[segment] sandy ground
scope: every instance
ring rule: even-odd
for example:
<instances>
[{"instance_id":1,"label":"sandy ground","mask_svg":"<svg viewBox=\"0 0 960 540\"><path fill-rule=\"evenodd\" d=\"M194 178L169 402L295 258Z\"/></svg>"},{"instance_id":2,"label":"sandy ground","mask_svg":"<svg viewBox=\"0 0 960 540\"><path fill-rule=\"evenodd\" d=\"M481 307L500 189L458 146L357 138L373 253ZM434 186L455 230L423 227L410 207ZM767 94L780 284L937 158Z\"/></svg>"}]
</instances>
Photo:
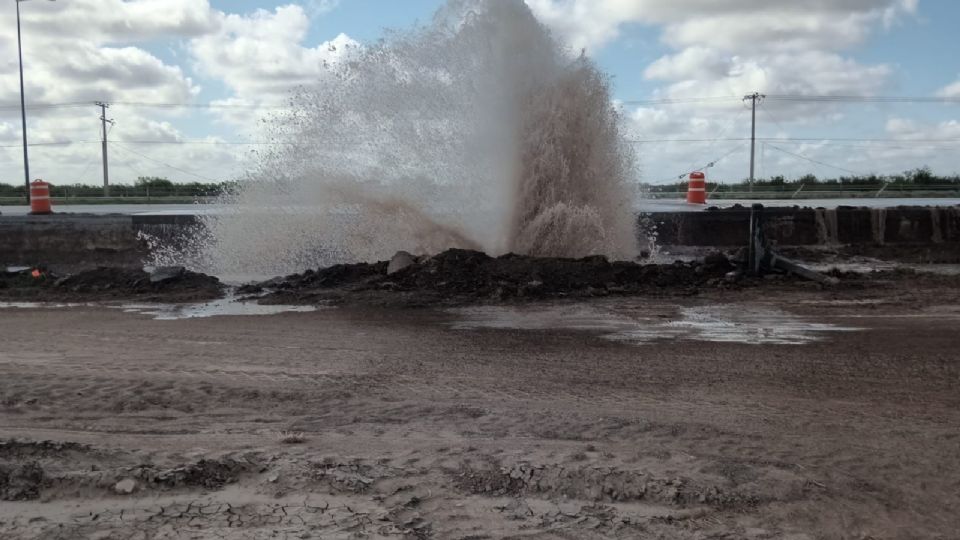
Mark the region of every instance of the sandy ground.
<instances>
[{"instance_id":1,"label":"sandy ground","mask_svg":"<svg viewBox=\"0 0 960 540\"><path fill-rule=\"evenodd\" d=\"M919 291L905 284L831 293L799 284L742 291L715 291L697 298L637 298L456 311L334 308L307 313L162 321L109 308L0 309L0 440L0 534L0 538L556 538L942 539L960 538L960 287L946 281ZM750 322L731 314L760 314ZM792 327L800 337L777 332Z\"/></svg>"}]
</instances>

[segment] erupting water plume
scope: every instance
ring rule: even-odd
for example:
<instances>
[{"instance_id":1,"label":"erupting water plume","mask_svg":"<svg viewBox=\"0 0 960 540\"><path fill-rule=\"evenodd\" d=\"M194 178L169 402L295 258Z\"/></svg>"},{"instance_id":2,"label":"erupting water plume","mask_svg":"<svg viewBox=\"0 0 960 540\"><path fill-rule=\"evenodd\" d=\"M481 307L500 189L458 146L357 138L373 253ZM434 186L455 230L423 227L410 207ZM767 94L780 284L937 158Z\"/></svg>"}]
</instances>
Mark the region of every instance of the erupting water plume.
<instances>
[{"instance_id":1,"label":"erupting water plume","mask_svg":"<svg viewBox=\"0 0 960 540\"><path fill-rule=\"evenodd\" d=\"M636 175L633 151L623 142L618 114L611 103L607 80L586 57L573 58L556 42L521 0L450 0L429 25L391 34L375 45L350 52L313 86L299 90L292 98L293 112L273 119L276 149L262 156L238 191L222 198L227 210L204 218L205 232L200 244L193 246L194 265L208 272L279 274L336 263L387 258L399 250L431 254L452 247L480 249L492 254L514 252L531 255L573 257L601 254L618 259L631 258L637 250L631 179Z\"/></svg>"}]
</instances>

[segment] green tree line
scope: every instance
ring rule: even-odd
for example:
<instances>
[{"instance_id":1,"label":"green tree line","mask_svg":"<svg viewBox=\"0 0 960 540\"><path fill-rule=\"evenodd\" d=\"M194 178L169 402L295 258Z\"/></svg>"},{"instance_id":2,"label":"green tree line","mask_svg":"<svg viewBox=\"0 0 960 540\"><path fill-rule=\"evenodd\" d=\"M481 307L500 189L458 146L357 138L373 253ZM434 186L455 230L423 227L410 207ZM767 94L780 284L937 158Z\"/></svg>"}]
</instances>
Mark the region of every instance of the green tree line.
<instances>
[{"instance_id":1,"label":"green tree line","mask_svg":"<svg viewBox=\"0 0 960 540\"><path fill-rule=\"evenodd\" d=\"M111 197L119 198L128 197L132 198L159 197L197 198L217 196L232 189L237 184L233 182L205 183L196 182L190 183L175 183L166 178L156 177L140 177L132 184L121 184L111 185L109 191ZM103 186L78 184L64 185L51 184L51 196L58 198L90 198L103 196ZM24 197L26 188L23 184L13 185L0 183L0 197Z\"/></svg>"},{"instance_id":2,"label":"green tree line","mask_svg":"<svg viewBox=\"0 0 960 540\"><path fill-rule=\"evenodd\" d=\"M934 175L929 168L924 167L892 175L843 176L835 178L822 178L809 174L791 180L781 176L756 179L753 184L754 189L777 190L795 190L802 188L838 189L864 187L879 187L886 186L886 190L912 190L935 187L954 187L960 189L960 174L948 175ZM686 190L689 180L683 180L675 183L643 186L651 192L672 192ZM746 191L751 187L746 179L736 182L722 182L723 189L731 191ZM708 181L708 191L712 190L719 183Z\"/></svg>"}]
</instances>

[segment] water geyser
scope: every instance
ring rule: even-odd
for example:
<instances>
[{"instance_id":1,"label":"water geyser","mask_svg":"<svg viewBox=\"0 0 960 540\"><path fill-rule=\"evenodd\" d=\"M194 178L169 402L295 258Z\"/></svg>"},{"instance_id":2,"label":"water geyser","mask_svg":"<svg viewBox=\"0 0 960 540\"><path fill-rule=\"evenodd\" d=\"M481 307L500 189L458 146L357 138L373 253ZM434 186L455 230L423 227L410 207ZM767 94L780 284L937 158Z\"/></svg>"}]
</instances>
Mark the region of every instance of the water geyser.
<instances>
[{"instance_id":1,"label":"water geyser","mask_svg":"<svg viewBox=\"0 0 960 540\"><path fill-rule=\"evenodd\" d=\"M429 254L453 247L480 249L495 255L510 252L542 256L576 257L599 254L615 259L633 258L638 247L632 204L635 157L622 138L620 118L610 99L609 81L586 56L572 54L556 41L521 0L452 0L436 13L431 23L406 31L391 32L379 43L349 52L319 80L291 95L292 112L271 117L269 136L278 144L259 157L237 191L221 198L226 210L203 218L203 233L189 250L189 264L207 272L275 275L343 262L381 260L400 250Z\"/></svg>"}]
</instances>

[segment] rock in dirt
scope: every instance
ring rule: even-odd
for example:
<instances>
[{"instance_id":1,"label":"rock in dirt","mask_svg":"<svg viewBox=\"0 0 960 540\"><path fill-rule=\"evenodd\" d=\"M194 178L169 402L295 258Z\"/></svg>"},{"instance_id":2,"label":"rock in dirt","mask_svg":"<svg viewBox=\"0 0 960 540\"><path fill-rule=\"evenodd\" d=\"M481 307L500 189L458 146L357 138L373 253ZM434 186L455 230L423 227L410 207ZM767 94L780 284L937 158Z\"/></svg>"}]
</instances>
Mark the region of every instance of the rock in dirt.
<instances>
[{"instance_id":1,"label":"rock in dirt","mask_svg":"<svg viewBox=\"0 0 960 540\"><path fill-rule=\"evenodd\" d=\"M515 498L509 504L504 507L503 511L509 515L510 519L523 520L533 516L534 514L532 510L525 500L521 498Z\"/></svg>"},{"instance_id":2,"label":"rock in dirt","mask_svg":"<svg viewBox=\"0 0 960 540\"><path fill-rule=\"evenodd\" d=\"M186 271L186 268L179 266L168 266L166 267L157 267L150 272L150 282L155 284L167 282L178 279L185 275Z\"/></svg>"},{"instance_id":3,"label":"rock in dirt","mask_svg":"<svg viewBox=\"0 0 960 540\"><path fill-rule=\"evenodd\" d=\"M120 481L115 484L113 488L116 493L123 495L128 495L133 493L137 489L137 484L135 480L128 478Z\"/></svg>"},{"instance_id":4,"label":"rock in dirt","mask_svg":"<svg viewBox=\"0 0 960 540\"><path fill-rule=\"evenodd\" d=\"M387 275L392 275L415 264L415 258L409 253L405 251L398 251L391 260L387 268Z\"/></svg>"}]
</instances>

